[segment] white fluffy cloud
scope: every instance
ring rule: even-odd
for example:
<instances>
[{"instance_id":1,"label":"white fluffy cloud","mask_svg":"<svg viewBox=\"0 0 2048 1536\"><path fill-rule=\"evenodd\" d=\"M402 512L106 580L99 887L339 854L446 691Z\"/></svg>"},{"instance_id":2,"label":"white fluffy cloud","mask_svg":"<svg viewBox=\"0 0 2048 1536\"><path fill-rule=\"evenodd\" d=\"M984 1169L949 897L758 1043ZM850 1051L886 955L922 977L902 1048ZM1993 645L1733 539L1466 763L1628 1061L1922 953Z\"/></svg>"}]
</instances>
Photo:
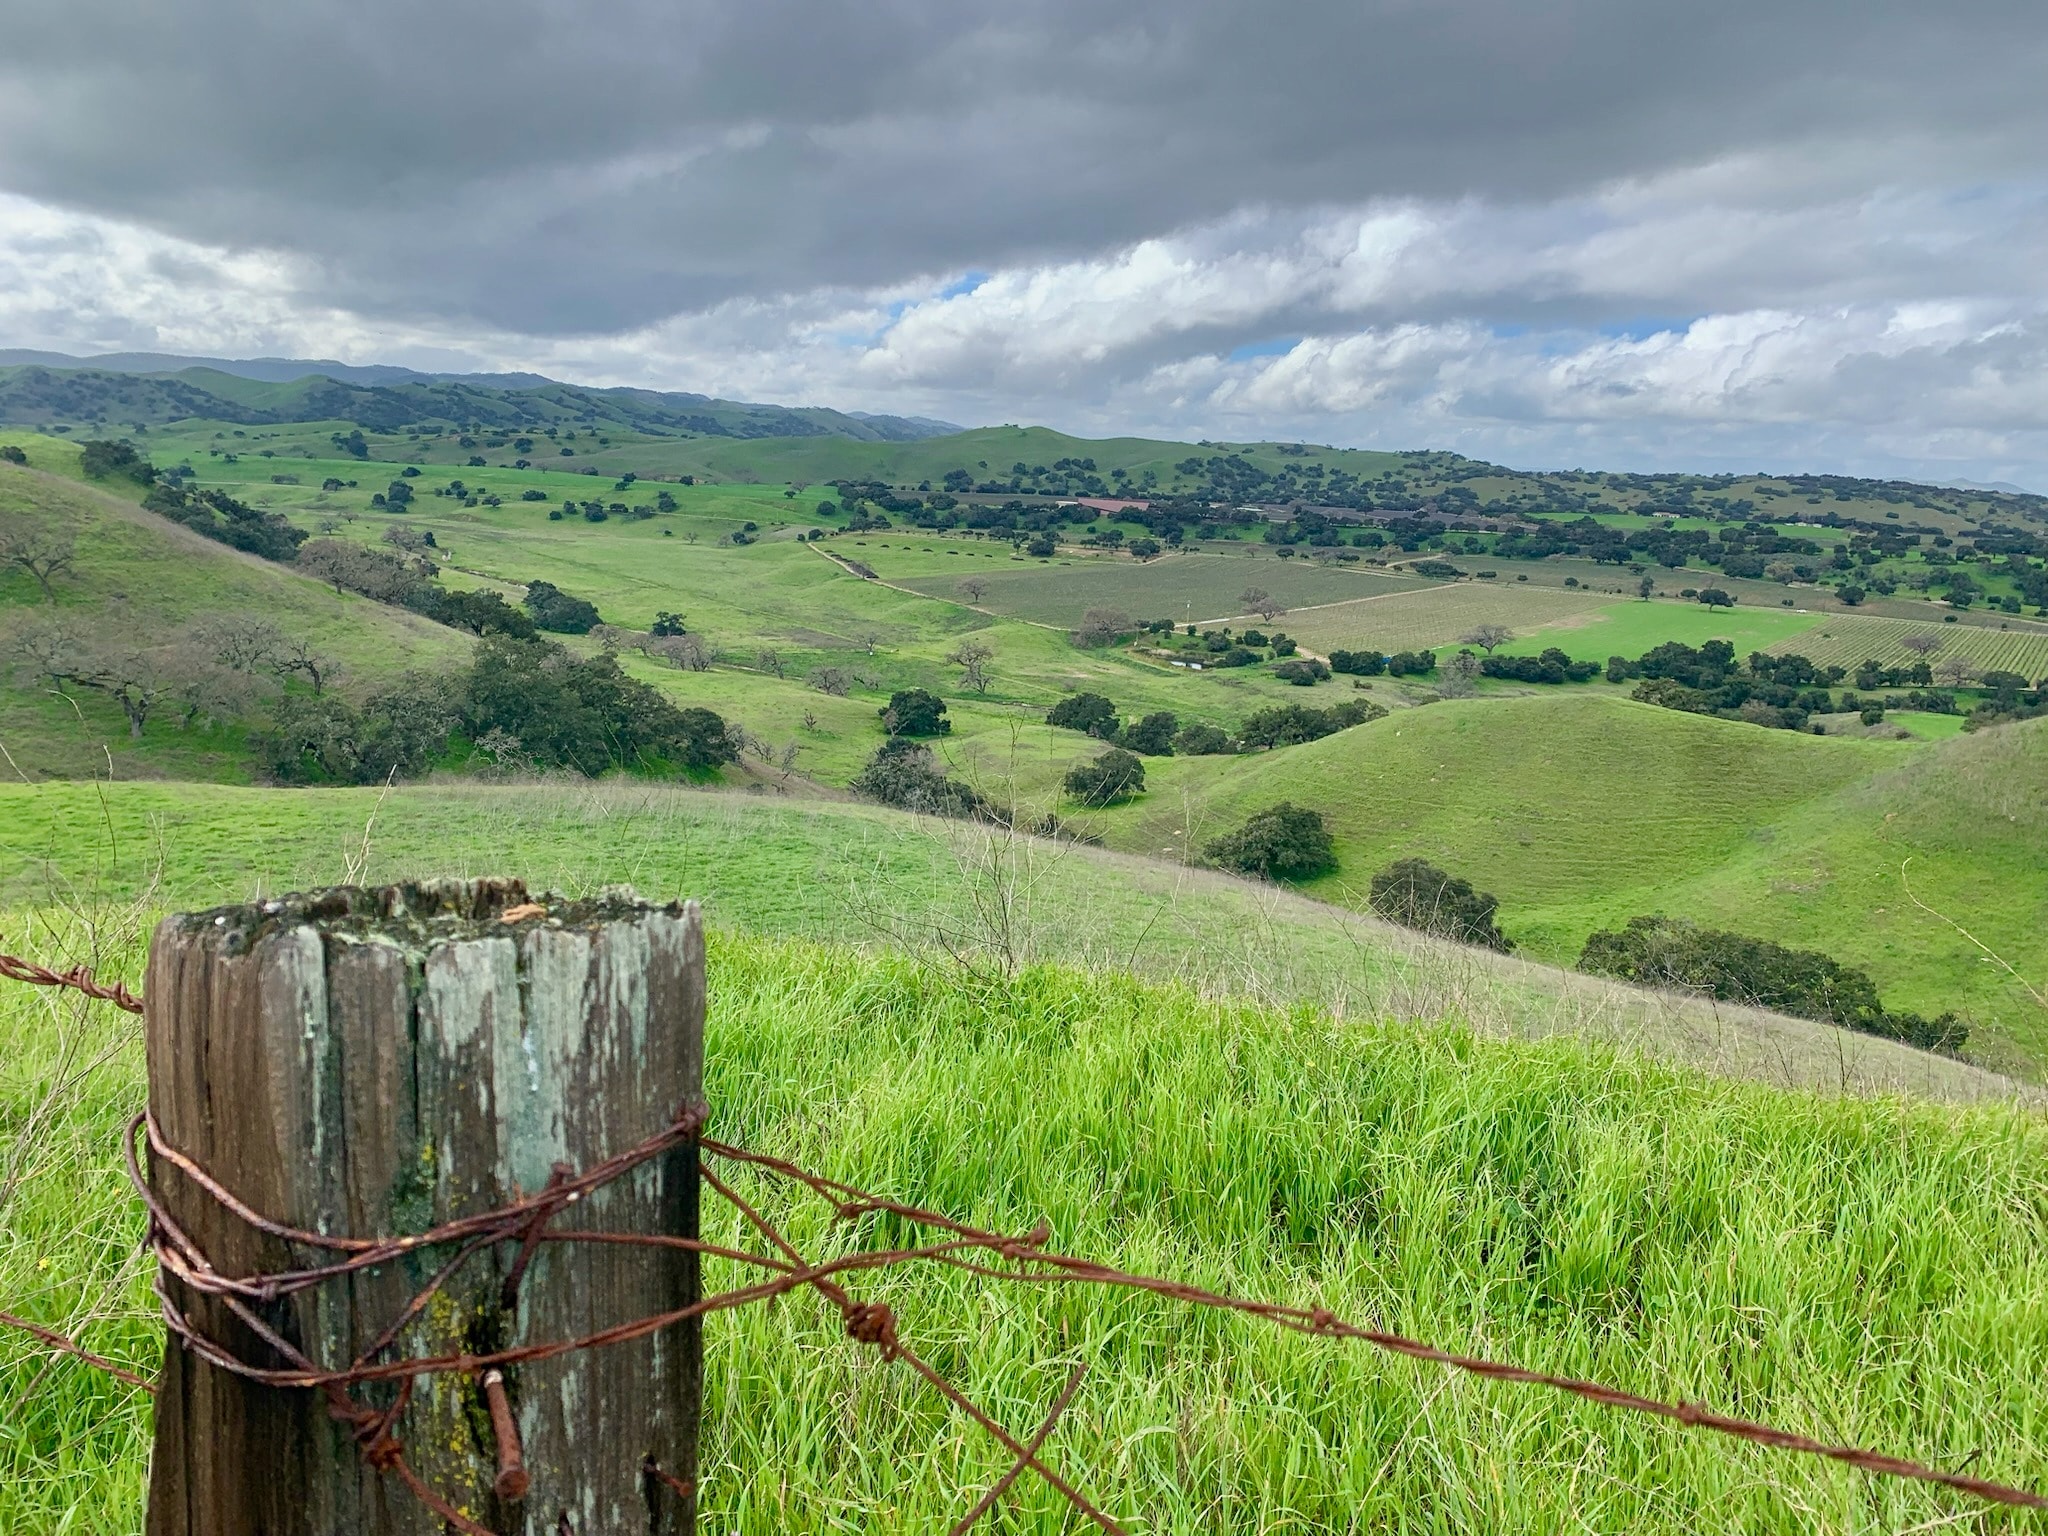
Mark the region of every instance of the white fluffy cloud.
<instances>
[{"instance_id":1,"label":"white fluffy cloud","mask_svg":"<svg viewBox=\"0 0 2048 1536\"><path fill-rule=\"evenodd\" d=\"M1854 189L1753 159L1615 183L1545 202L1400 199L1304 210L1252 209L1087 256L1016 263L983 273L926 273L886 287L825 286L736 297L623 331L562 335L421 315L374 315L329 302L320 265L284 249L229 249L0 194L0 337L50 349L308 355L439 368L526 369L583 379L983 420L1047 420L1071 430L1446 446L1523 463L1806 468L2048 483L2048 277L2035 258L2048 238L2048 188L2011 182L1961 195L1925 188Z\"/></svg>"}]
</instances>

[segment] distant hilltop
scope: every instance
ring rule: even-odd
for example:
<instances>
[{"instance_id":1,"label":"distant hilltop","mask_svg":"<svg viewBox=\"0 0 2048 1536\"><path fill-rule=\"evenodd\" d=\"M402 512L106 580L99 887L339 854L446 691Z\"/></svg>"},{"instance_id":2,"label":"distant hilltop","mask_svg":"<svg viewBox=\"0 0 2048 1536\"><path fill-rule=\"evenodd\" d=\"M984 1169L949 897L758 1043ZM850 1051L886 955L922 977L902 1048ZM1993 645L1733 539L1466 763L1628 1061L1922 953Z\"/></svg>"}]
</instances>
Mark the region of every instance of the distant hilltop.
<instances>
[{"instance_id":1,"label":"distant hilltop","mask_svg":"<svg viewBox=\"0 0 2048 1536\"><path fill-rule=\"evenodd\" d=\"M695 393L577 386L534 374L432 374L393 365L354 366L325 360L195 358L151 353L116 353L87 358L19 349L0 349L0 422L34 426L77 422L156 426L198 418L252 427L326 420L349 421L371 431L392 431L423 422L524 428L562 421L665 436L689 434L716 437L840 437L856 441L909 442L960 432L960 426L932 419L731 401Z\"/></svg>"}]
</instances>

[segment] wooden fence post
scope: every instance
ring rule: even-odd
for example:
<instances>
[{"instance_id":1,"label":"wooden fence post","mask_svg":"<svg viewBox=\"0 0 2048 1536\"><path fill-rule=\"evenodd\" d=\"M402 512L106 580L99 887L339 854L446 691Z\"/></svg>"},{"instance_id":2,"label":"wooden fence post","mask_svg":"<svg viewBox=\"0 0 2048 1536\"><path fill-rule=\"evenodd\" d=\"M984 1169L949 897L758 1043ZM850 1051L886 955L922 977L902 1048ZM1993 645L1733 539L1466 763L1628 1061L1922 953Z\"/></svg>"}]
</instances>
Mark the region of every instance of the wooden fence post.
<instances>
[{"instance_id":1,"label":"wooden fence post","mask_svg":"<svg viewBox=\"0 0 2048 1536\"><path fill-rule=\"evenodd\" d=\"M297 1228L346 1237L414 1233L542 1191L558 1162L580 1171L639 1144L701 1099L704 951L697 906L650 907L621 890L590 901L532 900L516 881L449 881L372 890L341 889L165 921L151 943L146 1028L150 1103L164 1138L257 1212ZM395 1428L411 1467L457 1510L493 1531L521 1536L690 1536L696 1504L647 1466L694 1485L701 1368L700 1332L694 1320L633 1342L506 1368L501 1384L450 1375L421 1378ZM439 1536L445 1526L394 1477L370 1468L320 1392L253 1385L170 1341L161 1382L148 1507L148 1536ZM402 1335L403 1354L475 1353L561 1337L687 1306L700 1296L695 1253L624 1245L540 1243L508 1313L500 1292L519 1245L477 1253ZM344 1366L388 1325L450 1254L420 1250L398 1263L325 1284L263 1307L264 1321L323 1368ZM686 1142L590 1195L560 1225L586 1230L697 1235L697 1148ZM279 1272L323 1259L252 1230L160 1158L149 1179L166 1212L223 1273ZM255 1365L285 1363L221 1305L170 1281L170 1293L205 1334ZM491 1396L509 1404L530 1485L501 1481ZM357 1398L381 1409L396 1400L395 1383L355 1387Z\"/></svg>"}]
</instances>

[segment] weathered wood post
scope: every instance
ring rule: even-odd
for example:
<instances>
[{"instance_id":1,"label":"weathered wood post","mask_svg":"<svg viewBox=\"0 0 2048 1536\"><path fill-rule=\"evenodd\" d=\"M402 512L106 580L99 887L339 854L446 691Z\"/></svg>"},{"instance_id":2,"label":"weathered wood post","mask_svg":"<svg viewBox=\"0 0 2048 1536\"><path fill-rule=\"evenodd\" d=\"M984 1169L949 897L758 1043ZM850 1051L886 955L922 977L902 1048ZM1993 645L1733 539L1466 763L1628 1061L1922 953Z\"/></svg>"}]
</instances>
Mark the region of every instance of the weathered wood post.
<instances>
[{"instance_id":1,"label":"weathered wood post","mask_svg":"<svg viewBox=\"0 0 2048 1536\"><path fill-rule=\"evenodd\" d=\"M516 881L456 882L335 890L165 921L153 936L145 1022L150 1102L162 1137L260 1214L302 1230L352 1237L416 1233L543 1191L558 1163L580 1172L643 1142L701 1099L704 949L696 905L653 908L622 890L591 901L530 900ZM701 1365L699 1329L693 1320L635 1341L507 1367L495 1383L459 1374L422 1377L393 1426L410 1468L468 1519L509 1536L693 1533L695 1464ZM440 1536L445 1524L391 1474L372 1468L321 1392L253 1384L170 1341L159 1391L147 1526L150 1536ZM521 1246L501 1243L473 1255L399 1336L402 1355L480 1354L686 1307L699 1297L698 1255L673 1248L544 1241L534 1246L510 1310L502 1293ZM372 1343L453 1254L426 1250L264 1305L260 1319L323 1369L345 1366ZM569 1207L557 1228L696 1236L697 1152L687 1141ZM254 1230L160 1157L149 1180L166 1213L224 1274L277 1273L330 1260ZM286 1363L221 1303L171 1279L170 1293L204 1335L253 1365ZM398 1399L396 1382L355 1386L356 1399L381 1410ZM500 1443L514 1428L527 1486L500 1463Z\"/></svg>"}]
</instances>

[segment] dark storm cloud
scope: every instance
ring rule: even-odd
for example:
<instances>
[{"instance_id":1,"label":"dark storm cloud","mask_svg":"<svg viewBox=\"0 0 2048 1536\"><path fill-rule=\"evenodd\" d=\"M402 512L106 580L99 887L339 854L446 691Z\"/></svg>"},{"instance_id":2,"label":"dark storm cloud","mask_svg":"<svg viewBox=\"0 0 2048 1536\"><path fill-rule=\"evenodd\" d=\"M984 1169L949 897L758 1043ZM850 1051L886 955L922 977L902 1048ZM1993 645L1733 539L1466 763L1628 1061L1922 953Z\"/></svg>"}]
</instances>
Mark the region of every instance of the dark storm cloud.
<instances>
[{"instance_id":1,"label":"dark storm cloud","mask_svg":"<svg viewBox=\"0 0 2048 1536\"><path fill-rule=\"evenodd\" d=\"M322 275L312 296L371 315L474 321L528 333L614 330L723 300L1084 254L1259 205L1283 208L1397 196L1535 201L1730 154L1810 147L1841 193L1887 181L1958 184L2031 170L2048 135L2048 34L2038 0L1843 0L1373 0L1323 4L889 0L861 6L769 0L627 0L623 3L330 0L35 0L13 7L0 68L0 188L221 244L273 246L307 255ZM1751 192L1795 203L1813 193L1783 154Z\"/></svg>"}]
</instances>

